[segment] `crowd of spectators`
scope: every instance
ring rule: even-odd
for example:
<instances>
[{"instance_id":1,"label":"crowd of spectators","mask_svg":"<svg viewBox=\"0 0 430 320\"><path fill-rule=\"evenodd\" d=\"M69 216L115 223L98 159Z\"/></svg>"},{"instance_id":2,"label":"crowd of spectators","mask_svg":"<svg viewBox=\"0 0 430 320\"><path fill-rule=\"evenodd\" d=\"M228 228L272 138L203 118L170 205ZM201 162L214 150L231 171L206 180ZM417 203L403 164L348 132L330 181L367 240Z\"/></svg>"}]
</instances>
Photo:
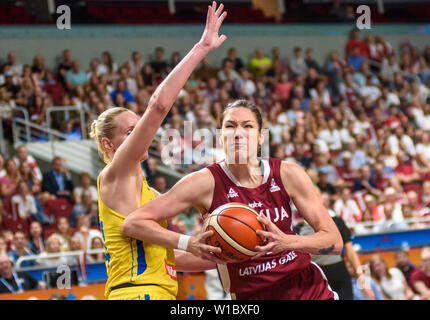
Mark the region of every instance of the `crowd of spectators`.
<instances>
[{"instance_id":1,"label":"crowd of spectators","mask_svg":"<svg viewBox=\"0 0 430 320\"><path fill-rule=\"evenodd\" d=\"M54 157L51 164L51 169L42 172L36 160L29 154L25 145L21 145L16 148L16 156L5 160L0 154L0 164L5 164L0 174L0 253L7 253L15 264L20 257L32 255L37 255L36 259L23 261L20 267L28 267L32 266L49 267L71 264L78 264L79 256L59 257L44 257L48 254L81 250L86 252L92 249L103 249L103 239L98 220L98 204L97 189L92 183L90 175L84 171L80 176L79 185L75 186L72 180L71 175L65 168L61 157ZM102 251L102 256L97 254L88 254L86 262L104 262L104 255Z\"/></svg>"},{"instance_id":2,"label":"crowd of spectators","mask_svg":"<svg viewBox=\"0 0 430 320\"><path fill-rule=\"evenodd\" d=\"M184 121L191 121L194 129L208 128L215 135L223 109L229 102L242 98L256 103L262 110L265 128L270 132L270 156L296 162L304 168L320 191L329 197L329 206L338 215L342 217L355 234L425 228L429 226L430 206L430 45L421 51L406 40L397 51L381 35L365 34L355 29L350 33L344 52L332 51L323 63L314 59L314 48L295 47L288 60L279 47L257 48L250 60L239 56L235 47L230 48L218 67L205 58L192 74L158 132L159 139L167 129L175 128L184 134ZM69 48L64 50L56 69L47 68L43 55L37 54L31 63L24 64L10 51L0 70L0 110L6 130L16 107L26 108L34 122L46 125L46 109L51 106L75 106L85 112L87 124L108 108L124 106L141 116L145 111L151 95L157 86L181 60L180 54L174 51L167 59L163 48L157 47L149 61L144 61L139 51L132 52L129 61L117 62L107 50L92 60L88 68L82 67ZM88 174L82 174L79 186L75 187L60 158L53 158L52 170L42 173L34 160L27 152L25 146L20 146L13 157L0 156L0 188L3 236L9 250L15 250L15 257L31 253L54 252L101 245L89 231L98 229L97 212L97 193ZM54 117L49 125L73 139L81 139L82 134L78 115L67 118ZM192 233L200 227L201 220L193 210L172 220L172 226L181 233ZM142 165L150 185L162 193L168 190L166 179L156 174L157 159L151 158ZM213 162L220 151L213 146L197 164L164 164L183 173L191 172ZM29 242L23 248L18 240L23 234ZM183 140L176 151L183 160ZM162 145L155 141L153 146L161 155ZM294 224L301 221L299 213L295 211ZM192 148L205 142L192 140Z\"/></svg>"}]
</instances>

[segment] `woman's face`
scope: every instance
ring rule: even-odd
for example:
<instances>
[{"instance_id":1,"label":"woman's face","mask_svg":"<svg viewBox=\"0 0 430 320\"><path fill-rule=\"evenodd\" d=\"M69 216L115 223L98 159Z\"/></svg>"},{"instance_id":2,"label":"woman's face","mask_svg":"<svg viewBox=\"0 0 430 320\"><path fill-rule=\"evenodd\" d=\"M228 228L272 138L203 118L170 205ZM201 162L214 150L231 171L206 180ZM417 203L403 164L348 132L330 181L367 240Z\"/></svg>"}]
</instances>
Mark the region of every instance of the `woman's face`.
<instances>
[{"instance_id":1,"label":"woman's face","mask_svg":"<svg viewBox=\"0 0 430 320\"><path fill-rule=\"evenodd\" d=\"M58 239L56 238L54 238L50 241L49 246L48 248L47 248L50 253L53 253L60 252L60 243Z\"/></svg>"},{"instance_id":2,"label":"woman's face","mask_svg":"<svg viewBox=\"0 0 430 320\"><path fill-rule=\"evenodd\" d=\"M59 219L58 225L58 229L60 233L66 233L69 229L69 225L66 219L61 219L60 221Z\"/></svg>"},{"instance_id":3,"label":"woman's face","mask_svg":"<svg viewBox=\"0 0 430 320\"><path fill-rule=\"evenodd\" d=\"M258 147L263 143L263 135L260 133L258 123L256 117L251 110L243 107L236 107L238 108L229 109L226 113L223 120L222 127L221 139L226 157L227 163L240 164L244 164L249 163L250 160L257 158L258 152Z\"/></svg>"},{"instance_id":4,"label":"woman's face","mask_svg":"<svg viewBox=\"0 0 430 320\"><path fill-rule=\"evenodd\" d=\"M12 160L8 160L6 164L6 171L7 171L9 175L15 174L17 170L17 166L14 160L10 159Z\"/></svg>"},{"instance_id":5,"label":"woman's face","mask_svg":"<svg viewBox=\"0 0 430 320\"><path fill-rule=\"evenodd\" d=\"M23 176L25 176L31 172L31 170L30 166L27 162L23 162L21 165L20 171Z\"/></svg>"},{"instance_id":6,"label":"woman's face","mask_svg":"<svg viewBox=\"0 0 430 320\"><path fill-rule=\"evenodd\" d=\"M103 248L103 243L101 239L99 238L94 238L92 245L92 249L96 249Z\"/></svg>"},{"instance_id":7,"label":"woman's face","mask_svg":"<svg viewBox=\"0 0 430 320\"><path fill-rule=\"evenodd\" d=\"M34 223L31 224L30 229L30 234L34 237L39 237L41 235L42 231L42 229L39 223L34 222Z\"/></svg>"},{"instance_id":8,"label":"woman's face","mask_svg":"<svg viewBox=\"0 0 430 320\"><path fill-rule=\"evenodd\" d=\"M386 272L386 266L384 262L382 261L377 260L373 262L373 268L375 273L380 277L384 276Z\"/></svg>"}]
</instances>

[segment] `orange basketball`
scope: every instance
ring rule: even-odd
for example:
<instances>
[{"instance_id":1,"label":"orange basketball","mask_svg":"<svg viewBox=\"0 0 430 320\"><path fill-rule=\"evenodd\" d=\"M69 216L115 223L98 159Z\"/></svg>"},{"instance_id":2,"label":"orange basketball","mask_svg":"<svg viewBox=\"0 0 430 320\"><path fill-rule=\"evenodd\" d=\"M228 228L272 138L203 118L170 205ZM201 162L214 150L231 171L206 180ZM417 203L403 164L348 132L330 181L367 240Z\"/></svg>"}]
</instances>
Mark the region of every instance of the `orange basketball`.
<instances>
[{"instance_id":1,"label":"orange basketball","mask_svg":"<svg viewBox=\"0 0 430 320\"><path fill-rule=\"evenodd\" d=\"M256 255L255 246L263 244L264 238L256 233L257 230L264 230L263 226L257 219L258 213L254 210L245 204L232 202L219 207L212 212L205 223L205 231L213 230L213 235L206 240L207 244L222 248L222 253L216 256L223 259L231 259L238 262L247 260Z\"/></svg>"}]
</instances>

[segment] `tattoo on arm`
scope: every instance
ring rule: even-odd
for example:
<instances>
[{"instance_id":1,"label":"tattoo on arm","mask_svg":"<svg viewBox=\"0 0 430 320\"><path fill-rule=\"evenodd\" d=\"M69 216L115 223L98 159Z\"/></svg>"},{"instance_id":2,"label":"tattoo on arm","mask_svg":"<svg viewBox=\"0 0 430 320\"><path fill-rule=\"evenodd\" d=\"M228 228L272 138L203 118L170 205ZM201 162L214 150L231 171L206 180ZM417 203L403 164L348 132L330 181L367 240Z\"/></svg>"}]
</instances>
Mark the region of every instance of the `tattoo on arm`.
<instances>
[{"instance_id":1,"label":"tattoo on arm","mask_svg":"<svg viewBox=\"0 0 430 320\"><path fill-rule=\"evenodd\" d=\"M327 248L323 249L321 249L319 250L319 254L323 255L327 255L331 253L333 251L334 247L334 245L331 246Z\"/></svg>"}]
</instances>

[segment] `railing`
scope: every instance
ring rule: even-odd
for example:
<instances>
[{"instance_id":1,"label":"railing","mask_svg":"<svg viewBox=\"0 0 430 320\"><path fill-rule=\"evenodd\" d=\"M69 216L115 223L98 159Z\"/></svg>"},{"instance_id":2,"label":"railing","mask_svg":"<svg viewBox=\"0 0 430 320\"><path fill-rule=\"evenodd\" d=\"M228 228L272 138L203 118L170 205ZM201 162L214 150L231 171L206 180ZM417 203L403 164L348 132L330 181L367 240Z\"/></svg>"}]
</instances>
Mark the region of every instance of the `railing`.
<instances>
[{"instance_id":1,"label":"railing","mask_svg":"<svg viewBox=\"0 0 430 320\"><path fill-rule=\"evenodd\" d=\"M69 120L70 115L68 111L78 111L80 114L81 129L81 133L82 139L86 139L87 138L86 134L87 130L85 123L85 113L83 109L75 106L64 106L60 107L49 107L46 112L46 121L48 125L48 129L51 129L51 113L56 112L64 112L65 114L66 121ZM49 134L49 140L51 140L51 136Z\"/></svg>"},{"instance_id":2,"label":"railing","mask_svg":"<svg viewBox=\"0 0 430 320\"><path fill-rule=\"evenodd\" d=\"M62 252L60 253L51 253L40 255L30 255L19 257L16 262L16 270L19 271L27 271L39 269L42 268L39 266L35 266L21 267L22 263L26 261L34 261L36 262L41 260L42 259L50 259L54 258L67 257L80 256L84 254L91 255L89 254L105 253L105 249L101 248L102 249L91 249L85 252L82 250Z\"/></svg>"},{"instance_id":3,"label":"railing","mask_svg":"<svg viewBox=\"0 0 430 320\"><path fill-rule=\"evenodd\" d=\"M423 223L430 222L430 216L426 217L414 218L406 218L401 221L379 222L367 221L365 222L347 223L348 228L353 228L354 230L358 227L385 227L382 233L385 233L390 232L390 227L391 227L397 224L405 224L407 225L415 223ZM405 231L414 230L409 228L404 230ZM378 232L371 232L371 234L376 234L380 232ZM395 231L397 232L400 230L396 229ZM430 228L430 225L426 227ZM356 234L359 235L359 233Z\"/></svg>"}]
</instances>

